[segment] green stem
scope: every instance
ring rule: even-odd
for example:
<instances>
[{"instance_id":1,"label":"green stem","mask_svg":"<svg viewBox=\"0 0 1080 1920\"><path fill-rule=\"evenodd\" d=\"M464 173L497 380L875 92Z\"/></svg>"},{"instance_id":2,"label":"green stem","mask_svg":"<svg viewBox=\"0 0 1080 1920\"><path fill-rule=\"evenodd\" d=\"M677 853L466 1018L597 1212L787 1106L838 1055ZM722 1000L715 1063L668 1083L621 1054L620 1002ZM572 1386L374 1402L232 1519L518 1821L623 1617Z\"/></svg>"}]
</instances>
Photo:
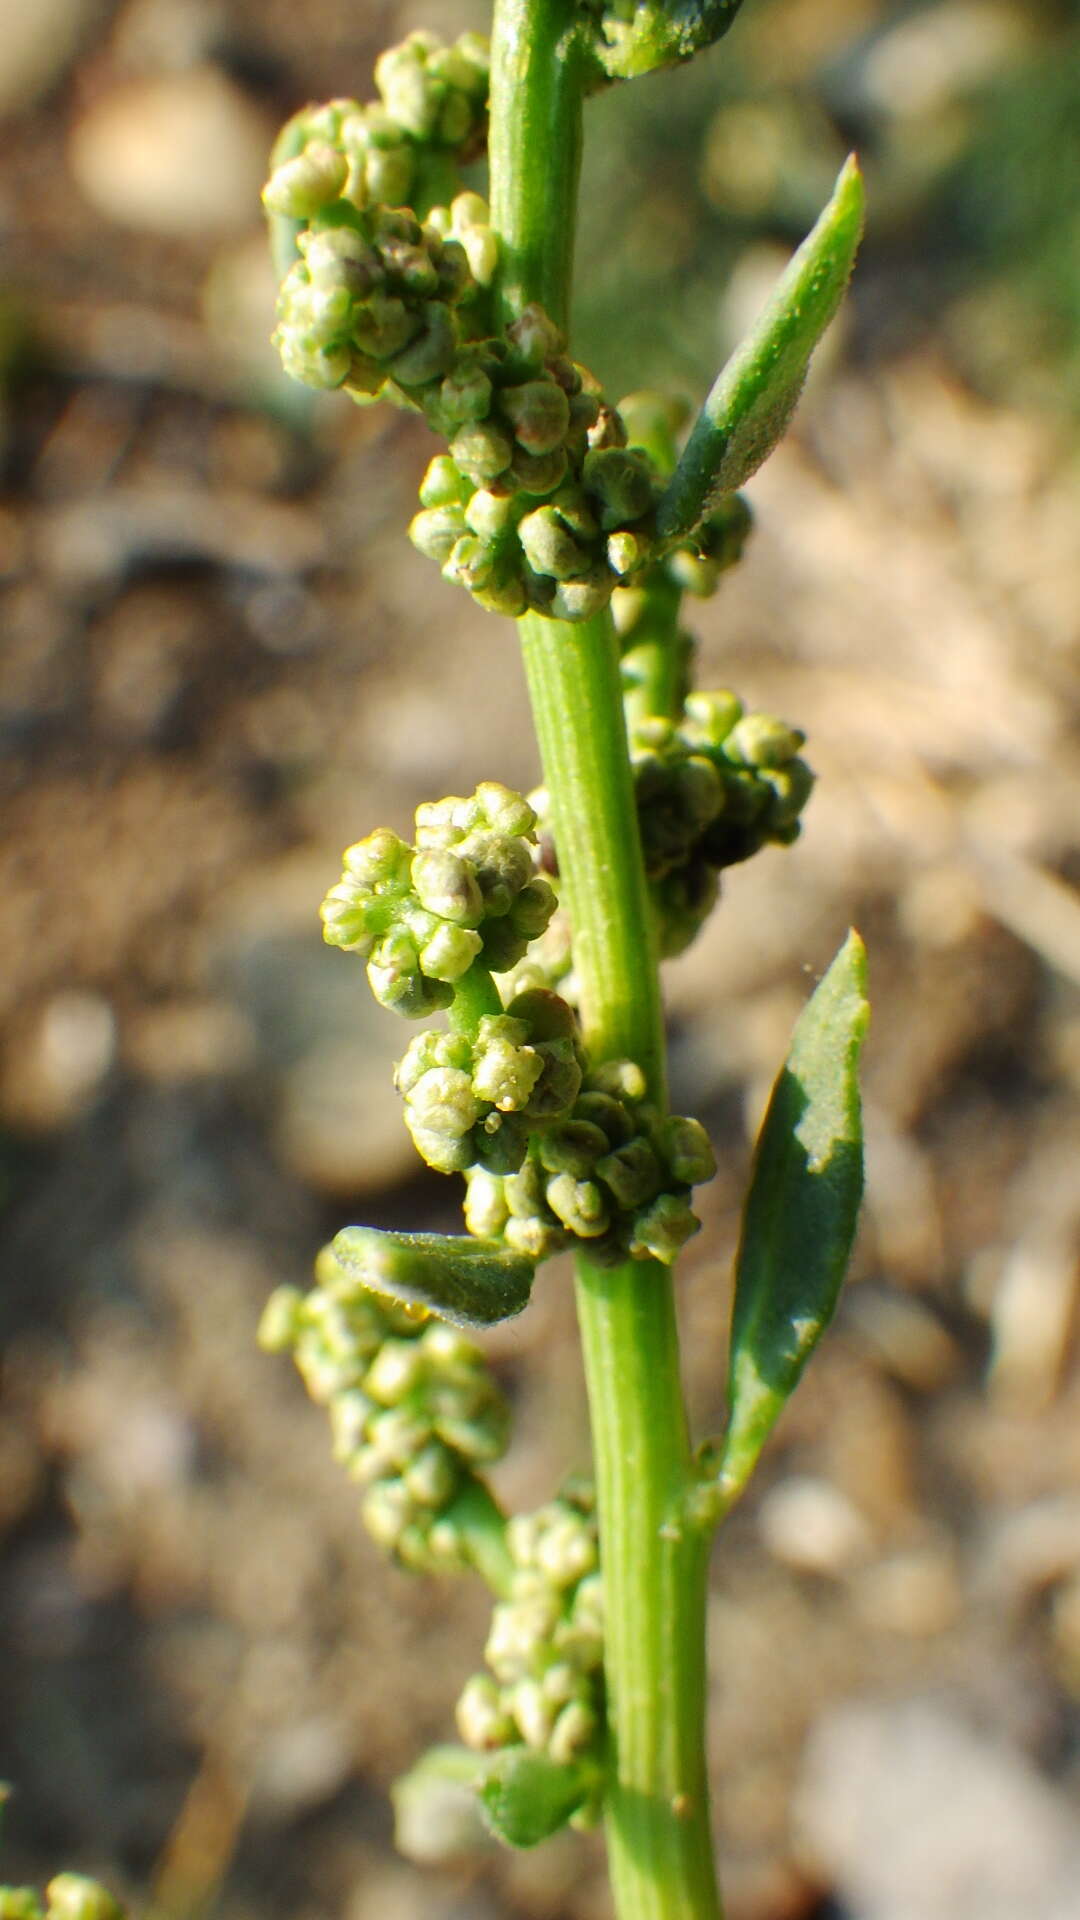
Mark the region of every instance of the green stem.
<instances>
[{"instance_id":1,"label":"green stem","mask_svg":"<svg viewBox=\"0 0 1080 1920\"><path fill-rule=\"evenodd\" d=\"M680 1521L691 1473L670 1274L650 1261L604 1272L578 1261L577 1296L593 1430L605 1595L605 1658L615 1771L605 1804L610 1868L618 1920L719 1920L721 1909L715 1877L704 1744L706 1579L710 1536Z\"/></svg>"},{"instance_id":2,"label":"green stem","mask_svg":"<svg viewBox=\"0 0 1080 1920\"><path fill-rule=\"evenodd\" d=\"M586 1045L593 1060L633 1058L646 1074L652 1100L666 1103L663 1030L658 971L640 849L624 719L617 648L611 615L606 611L589 622L567 624L529 613L518 622L533 714L550 801L560 875L560 895L571 921Z\"/></svg>"},{"instance_id":3,"label":"green stem","mask_svg":"<svg viewBox=\"0 0 1080 1920\"><path fill-rule=\"evenodd\" d=\"M567 326L582 138L582 104L586 57L579 0L495 0L492 36L489 139L491 218L501 242L499 293L504 319L514 319L529 302L539 302L560 328Z\"/></svg>"},{"instance_id":4,"label":"green stem","mask_svg":"<svg viewBox=\"0 0 1080 1920\"><path fill-rule=\"evenodd\" d=\"M671 1273L649 1261L603 1271L580 1257L577 1290L595 1452L606 1616L605 1657L612 1772L604 1809L617 1920L719 1920L704 1757L706 1536L683 1521L693 1477L681 1382ZM607 612L587 622L569 625L526 614L519 629L559 862L561 896L571 920L585 1040L592 1060L631 1057L643 1067L654 1102L666 1105L666 1071L658 967L637 825L613 620ZM536 300L562 325L568 312L585 57L572 28L577 0L495 0L490 138L492 215L502 245L502 302L508 314Z\"/></svg>"}]
</instances>

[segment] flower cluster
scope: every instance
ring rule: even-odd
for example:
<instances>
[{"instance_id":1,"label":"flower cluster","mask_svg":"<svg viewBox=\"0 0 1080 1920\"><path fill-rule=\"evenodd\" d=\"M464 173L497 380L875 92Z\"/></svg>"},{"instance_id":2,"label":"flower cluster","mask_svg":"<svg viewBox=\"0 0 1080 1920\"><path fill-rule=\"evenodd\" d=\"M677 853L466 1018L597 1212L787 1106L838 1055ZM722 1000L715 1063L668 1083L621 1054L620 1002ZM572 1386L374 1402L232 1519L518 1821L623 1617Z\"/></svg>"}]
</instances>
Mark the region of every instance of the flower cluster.
<instances>
[{"instance_id":1,"label":"flower cluster","mask_svg":"<svg viewBox=\"0 0 1080 1920\"><path fill-rule=\"evenodd\" d=\"M469 798L454 797L420 807L416 815L414 847L382 828L345 851L342 880L330 890L321 908L325 940L366 959L373 994L380 1003L413 1018L450 1005L456 984L475 962L494 972L508 972L524 955L529 942L543 931L557 906L554 889L535 868L536 814L522 797L496 782L486 782Z\"/></svg>"},{"instance_id":2,"label":"flower cluster","mask_svg":"<svg viewBox=\"0 0 1080 1920\"><path fill-rule=\"evenodd\" d=\"M592 375L564 355L562 337L539 307L531 305L500 339L465 348L457 376L475 411L457 427L442 403L427 410L432 424L449 435L449 452L432 460L421 488L421 510L409 528L414 544L488 609L516 617L530 608L571 622L589 618L609 603L613 590L649 562L657 550L652 514L659 483L646 452L627 445L626 429L616 409L606 405Z\"/></svg>"},{"instance_id":3,"label":"flower cluster","mask_svg":"<svg viewBox=\"0 0 1080 1920\"><path fill-rule=\"evenodd\" d=\"M538 1511L509 1519L505 1536L514 1568L508 1597L495 1607L484 1656L490 1672L474 1675L465 1686L457 1706L458 1730L467 1746L483 1752L524 1744L563 1765L599 1750L603 1737L603 1608L596 1525L588 1490L570 1490Z\"/></svg>"},{"instance_id":4,"label":"flower cluster","mask_svg":"<svg viewBox=\"0 0 1080 1920\"><path fill-rule=\"evenodd\" d=\"M405 1120L418 1151L428 1164L448 1174L477 1166L502 1175L522 1167L531 1134L567 1118L581 1087L584 1059L571 1008L553 992L535 989L515 997L504 1014L481 1017L475 1039L461 1032L426 1031L414 1039L397 1069L396 1082L405 1099Z\"/></svg>"},{"instance_id":5,"label":"flower cluster","mask_svg":"<svg viewBox=\"0 0 1080 1920\"><path fill-rule=\"evenodd\" d=\"M326 149L319 175L332 198L297 238L300 256L287 273L278 297L279 324L274 336L286 371L301 382L320 388L343 388L361 404L385 396L407 406L438 405L458 357L463 322L457 308L478 291L462 236L486 228L486 206L475 194L461 194L448 211L441 227L432 219L423 226L407 208L376 207L362 212L335 195L346 162ZM297 205L301 195L281 192L280 200ZM315 165L309 153L291 167Z\"/></svg>"},{"instance_id":6,"label":"flower cluster","mask_svg":"<svg viewBox=\"0 0 1080 1920\"><path fill-rule=\"evenodd\" d=\"M440 199L456 165L480 153L486 138L489 50L484 37L466 33L448 47L433 33L417 31L381 55L374 70L380 100L366 104L341 97L321 107L306 107L284 126L271 158L272 176L264 196L269 211L303 220L339 196L358 210L377 206L424 208L432 202L429 184ZM333 193L325 194L320 183L327 168L335 184Z\"/></svg>"},{"instance_id":7,"label":"flower cluster","mask_svg":"<svg viewBox=\"0 0 1080 1920\"><path fill-rule=\"evenodd\" d=\"M761 711L747 713L733 692L691 693L680 722L652 718L631 728L631 753L646 872L652 887L664 955L680 952L694 938L716 897L719 870L745 860L767 843L788 845L800 834L800 815L813 787L813 773L799 754L805 735Z\"/></svg>"},{"instance_id":8,"label":"flower cluster","mask_svg":"<svg viewBox=\"0 0 1080 1920\"><path fill-rule=\"evenodd\" d=\"M362 1516L375 1541L411 1568L452 1570L465 1564L461 1538L452 1516L453 1503L477 1468L502 1457L508 1434L508 1409L480 1351L455 1329L425 1313L373 1296L324 1248L316 1264L316 1287L306 1294L286 1286L271 1295L260 1328L260 1342L270 1351L290 1350L312 1398L329 1409L335 1457L363 1487Z\"/></svg>"},{"instance_id":9,"label":"flower cluster","mask_svg":"<svg viewBox=\"0 0 1080 1920\"><path fill-rule=\"evenodd\" d=\"M469 1232L542 1260L579 1240L587 1241L590 1260L604 1265L652 1257L668 1265L700 1224L689 1205L691 1188L714 1175L715 1160L705 1131L695 1119L662 1115L647 1100L644 1076L634 1062L610 1062L587 1072L568 1118L533 1136L521 1169L505 1176L478 1166L469 1172L465 1216Z\"/></svg>"},{"instance_id":10,"label":"flower cluster","mask_svg":"<svg viewBox=\"0 0 1080 1920\"><path fill-rule=\"evenodd\" d=\"M46 1886L43 1897L32 1887L0 1886L0 1920L123 1920L124 1910L102 1884L82 1874L67 1872L55 1876Z\"/></svg>"}]
</instances>

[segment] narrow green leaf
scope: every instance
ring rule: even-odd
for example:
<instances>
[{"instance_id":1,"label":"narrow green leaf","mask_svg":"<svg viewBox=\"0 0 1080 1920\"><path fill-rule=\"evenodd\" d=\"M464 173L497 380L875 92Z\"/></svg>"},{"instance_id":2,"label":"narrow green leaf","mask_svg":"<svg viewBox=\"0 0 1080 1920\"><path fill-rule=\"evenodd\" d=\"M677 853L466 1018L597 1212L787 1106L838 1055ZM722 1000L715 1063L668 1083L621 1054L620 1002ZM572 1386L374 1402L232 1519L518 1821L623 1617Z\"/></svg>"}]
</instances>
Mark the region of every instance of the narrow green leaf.
<instances>
[{"instance_id":1,"label":"narrow green leaf","mask_svg":"<svg viewBox=\"0 0 1080 1920\"><path fill-rule=\"evenodd\" d=\"M662 538L675 539L691 533L722 495L736 491L759 468L782 436L798 402L813 351L838 308L851 273L863 226L864 198L862 178L854 155L841 170L834 194L814 228L793 257L759 319L719 375L696 422L675 473L658 506L657 525Z\"/></svg>"},{"instance_id":2,"label":"narrow green leaf","mask_svg":"<svg viewBox=\"0 0 1080 1920\"><path fill-rule=\"evenodd\" d=\"M868 1021L865 948L852 931L798 1020L787 1060L774 1087L759 1139L737 1261L728 1386L730 1416L720 1455L717 1483L725 1509L747 1484L766 1439L834 1310L850 1253L862 1194L863 1166L858 1060Z\"/></svg>"},{"instance_id":3,"label":"narrow green leaf","mask_svg":"<svg viewBox=\"0 0 1080 1920\"><path fill-rule=\"evenodd\" d=\"M355 1225L340 1231L332 1243L332 1252L342 1268L364 1286L404 1304L424 1307L450 1322L467 1327L489 1326L519 1313L528 1304L536 1264L498 1243L462 1236L384 1231Z\"/></svg>"},{"instance_id":4,"label":"narrow green leaf","mask_svg":"<svg viewBox=\"0 0 1080 1920\"><path fill-rule=\"evenodd\" d=\"M545 1753L523 1746L503 1748L486 1766L477 1792L483 1819L491 1832L506 1844L520 1849L534 1846L560 1830L585 1803L595 1782L581 1766L558 1764Z\"/></svg>"}]
</instances>

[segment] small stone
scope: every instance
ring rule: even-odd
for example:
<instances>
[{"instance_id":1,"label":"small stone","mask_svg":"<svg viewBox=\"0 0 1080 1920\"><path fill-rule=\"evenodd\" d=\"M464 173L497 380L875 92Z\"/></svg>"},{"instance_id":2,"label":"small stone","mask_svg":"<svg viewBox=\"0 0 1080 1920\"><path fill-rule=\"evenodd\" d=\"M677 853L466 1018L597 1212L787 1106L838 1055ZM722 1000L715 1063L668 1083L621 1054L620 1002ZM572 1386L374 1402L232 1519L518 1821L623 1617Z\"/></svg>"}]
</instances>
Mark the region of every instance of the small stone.
<instances>
[{"instance_id":1,"label":"small stone","mask_svg":"<svg viewBox=\"0 0 1080 1920\"><path fill-rule=\"evenodd\" d=\"M259 197L272 130L263 114L216 66L205 64L181 72L131 80L116 87L93 104L74 127L69 148L70 167L80 190L100 214L125 226L169 236L195 237L255 226L259 216Z\"/></svg>"},{"instance_id":2,"label":"small stone","mask_svg":"<svg viewBox=\"0 0 1080 1920\"><path fill-rule=\"evenodd\" d=\"M866 1559L871 1545L869 1526L851 1501L835 1487L825 1481L809 1477L798 1477L782 1482L766 1496L759 1511L758 1524L766 1546L775 1558L798 1571L839 1577Z\"/></svg>"}]
</instances>

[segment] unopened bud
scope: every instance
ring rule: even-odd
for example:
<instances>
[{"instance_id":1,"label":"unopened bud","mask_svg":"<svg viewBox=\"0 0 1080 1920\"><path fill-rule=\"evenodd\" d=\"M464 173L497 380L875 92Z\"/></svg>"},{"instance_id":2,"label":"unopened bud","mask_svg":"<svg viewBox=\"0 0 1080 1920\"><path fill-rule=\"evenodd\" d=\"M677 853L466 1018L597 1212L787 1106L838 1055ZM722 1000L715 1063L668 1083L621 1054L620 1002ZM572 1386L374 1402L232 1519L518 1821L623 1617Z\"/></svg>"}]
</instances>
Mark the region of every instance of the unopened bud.
<instances>
[{"instance_id":1,"label":"unopened bud","mask_svg":"<svg viewBox=\"0 0 1080 1920\"><path fill-rule=\"evenodd\" d=\"M733 758L750 767L776 769L794 759L806 739L800 730L791 728L781 721L763 713L752 713L746 715L736 724L726 742L727 753Z\"/></svg>"},{"instance_id":2,"label":"unopened bud","mask_svg":"<svg viewBox=\"0 0 1080 1920\"><path fill-rule=\"evenodd\" d=\"M302 153L277 168L264 188L262 196L264 204L270 212L299 220L310 219L325 206L340 197L348 178L348 164L343 154L323 142L312 142Z\"/></svg>"}]
</instances>

